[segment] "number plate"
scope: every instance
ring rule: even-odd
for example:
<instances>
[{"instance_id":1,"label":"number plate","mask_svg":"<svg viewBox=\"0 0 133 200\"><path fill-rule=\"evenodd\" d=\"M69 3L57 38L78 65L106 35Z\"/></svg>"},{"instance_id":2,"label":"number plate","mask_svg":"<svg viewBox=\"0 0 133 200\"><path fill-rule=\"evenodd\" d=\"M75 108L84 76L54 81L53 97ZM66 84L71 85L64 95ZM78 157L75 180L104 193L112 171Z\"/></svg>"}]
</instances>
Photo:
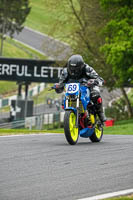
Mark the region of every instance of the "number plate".
<instances>
[{"instance_id":1,"label":"number plate","mask_svg":"<svg viewBox=\"0 0 133 200\"><path fill-rule=\"evenodd\" d=\"M72 83L70 84L66 84L66 92L70 94L72 94L76 93L79 89L79 84L77 83Z\"/></svg>"}]
</instances>

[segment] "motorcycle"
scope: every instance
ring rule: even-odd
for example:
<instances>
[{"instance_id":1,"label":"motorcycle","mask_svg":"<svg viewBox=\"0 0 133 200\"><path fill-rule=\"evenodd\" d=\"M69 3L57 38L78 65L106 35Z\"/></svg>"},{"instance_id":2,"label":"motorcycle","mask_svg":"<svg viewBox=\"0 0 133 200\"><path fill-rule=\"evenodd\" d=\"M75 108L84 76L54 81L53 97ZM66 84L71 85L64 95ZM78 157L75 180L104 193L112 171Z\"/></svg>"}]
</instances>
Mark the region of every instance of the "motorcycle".
<instances>
[{"instance_id":1,"label":"motorcycle","mask_svg":"<svg viewBox=\"0 0 133 200\"><path fill-rule=\"evenodd\" d=\"M63 108L65 112L64 119L64 131L67 142L71 145L75 145L78 141L79 136L84 138L88 138L93 142L100 142L102 138L103 134L103 125L99 119L98 115L97 115L95 107L93 103L90 98L90 89L86 83L87 82L80 83L79 81L78 83L74 82L75 83L66 83L65 86L65 95L63 104ZM52 89L56 89L55 85L54 87L53 85Z\"/></svg>"}]
</instances>

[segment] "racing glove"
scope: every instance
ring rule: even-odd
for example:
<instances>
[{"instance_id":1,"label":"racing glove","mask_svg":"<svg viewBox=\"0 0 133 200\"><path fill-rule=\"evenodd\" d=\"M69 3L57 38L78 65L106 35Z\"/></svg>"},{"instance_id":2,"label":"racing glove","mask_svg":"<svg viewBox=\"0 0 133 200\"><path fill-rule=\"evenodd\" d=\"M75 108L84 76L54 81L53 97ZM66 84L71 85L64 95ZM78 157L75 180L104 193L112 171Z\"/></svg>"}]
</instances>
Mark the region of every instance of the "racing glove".
<instances>
[{"instance_id":1,"label":"racing glove","mask_svg":"<svg viewBox=\"0 0 133 200\"><path fill-rule=\"evenodd\" d=\"M90 79L87 84L89 88L90 87L95 86L99 84L99 82L95 79Z\"/></svg>"},{"instance_id":2,"label":"racing glove","mask_svg":"<svg viewBox=\"0 0 133 200\"><path fill-rule=\"evenodd\" d=\"M56 92L56 93L60 93L63 92L64 88L64 86L60 85L62 84L56 83L54 84L54 88Z\"/></svg>"}]
</instances>

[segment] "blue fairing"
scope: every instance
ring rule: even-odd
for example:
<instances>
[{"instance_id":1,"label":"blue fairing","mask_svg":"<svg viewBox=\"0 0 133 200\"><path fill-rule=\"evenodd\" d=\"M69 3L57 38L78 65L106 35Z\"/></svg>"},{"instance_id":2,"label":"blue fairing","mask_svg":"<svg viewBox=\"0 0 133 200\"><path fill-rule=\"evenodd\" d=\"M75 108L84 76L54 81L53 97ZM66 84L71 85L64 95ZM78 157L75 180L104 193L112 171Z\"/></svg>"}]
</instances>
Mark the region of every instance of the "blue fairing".
<instances>
[{"instance_id":1,"label":"blue fairing","mask_svg":"<svg viewBox=\"0 0 133 200\"><path fill-rule=\"evenodd\" d=\"M80 129L79 135L82 137L86 138L90 137L93 133L94 132L94 128L85 128L81 130Z\"/></svg>"},{"instance_id":2,"label":"blue fairing","mask_svg":"<svg viewBox=\"0 0 133 200\"><path fill-rule=\"evenodd\" d=\"M85 111L86 109L87 111L87 106L90 101L90 93L89 89L85 86L81 86L80 88L81 94L81 100Z\"/></svg>"},{"instance_id":3,"label":"blue fairing","mask_svg":"<svg viewBox=\"0 0 133 200\"><path fill-rule=\"evenodd\" d=\"M72 94L75 95L75 96L79 95L79 92L81 94L80 101L81 99L82 103L84 110L87 110L87 106L90 101L90 93L89 89L85 86L81 86L79 83L79 91L78 91ZM66 100L66 97L70 95L72 95L68 93L65 94L64 103L64 110L66 106L66 102L65 104ZM66 109L72 109L73 110L70 106L69 108Z\"/></svg>"}]
</instances>

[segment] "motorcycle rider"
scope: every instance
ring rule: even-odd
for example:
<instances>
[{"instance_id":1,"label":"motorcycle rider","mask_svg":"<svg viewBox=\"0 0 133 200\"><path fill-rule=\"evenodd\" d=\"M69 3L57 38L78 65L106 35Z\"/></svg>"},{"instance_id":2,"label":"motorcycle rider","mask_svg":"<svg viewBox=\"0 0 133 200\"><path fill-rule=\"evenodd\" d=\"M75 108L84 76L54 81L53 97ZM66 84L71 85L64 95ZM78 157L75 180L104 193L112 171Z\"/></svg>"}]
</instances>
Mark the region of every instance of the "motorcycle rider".
<instances>
[{"instance_id":1,"label":"motorcycle rider","mask_svg":"<svg viewBox=\"0 0 133 200\"><path fill-rule=\"evenodd\" d=\"M98 75L94 69L84 62L84 61L81 55L73 55L68 59L67 63L67 67L63 69L58 84L55 84L56 88L57 89L55 89L57 93L61 93L63 91L64 87L64 83L68 83L76 81L80 81L79 80L84 78L85 79L88 81L88 87L90 87L91 93L91 99L95 106L97 111L97 113L102 123L106 121L106 118L103 111L102 100L100 93L100 91L99 86L103 86L104 82L104 80ZM93 79L93 81L90 80Z\"/></svg>"}]
</instances>

